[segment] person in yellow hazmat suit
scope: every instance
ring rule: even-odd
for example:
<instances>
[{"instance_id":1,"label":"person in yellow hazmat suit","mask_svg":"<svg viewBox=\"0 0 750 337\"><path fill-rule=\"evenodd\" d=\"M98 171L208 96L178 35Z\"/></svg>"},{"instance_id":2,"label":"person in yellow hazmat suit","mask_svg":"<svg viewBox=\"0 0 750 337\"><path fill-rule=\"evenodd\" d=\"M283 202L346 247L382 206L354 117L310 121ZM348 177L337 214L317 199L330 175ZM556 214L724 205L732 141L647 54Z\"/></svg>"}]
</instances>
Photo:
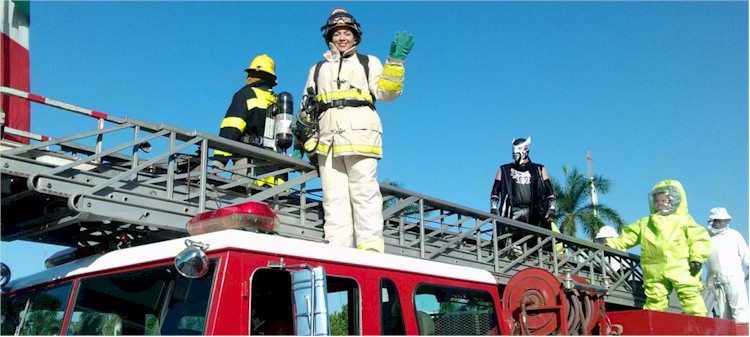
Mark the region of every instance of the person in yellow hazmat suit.
<instances>
[{"instance_id":1,"label":"person in yellow hazmat suit","mask_svg":"<svg viewBox=\"0 0 750 337\"><path fill-rule=\"evenodd\" d=\"M391 101L401 95L404 81L404 62L414 43L412 35L402 31L396 32L390 46L390 51L383 65L376 56L357 53L363 34L356 19L343 8L337 7L332 12L321 29L328 50L323 54L324 59L310 67L302 97L314 97L318 115L312 118L316 125L317 131L304 141L304 147L309 157L316 155L323 194L324 223L324 236L331 244L384 253L382 197L377 179L377 161L383 156L381 142L382 126L375 104L376 100L382 102ZM309 118L298 114L299 118Z\"/></svg>"},{"instance_id":2,"label":"person in yellow hazmat suit","mask_svg":"<svg viewBox=\"0 0 750 337\"><path fill-rule=\"evenodd\" d=\"M686 194L680 182L676 180L664 180L657 183L648 194L650 214L639 219L625 227L618 237L606 239L606 245L616 249L624 249L641 244L641 268L643 272L643 284L646 300L643 309L663 311L668 307L668 295L675 289L681 307L685 313L704 317L706 309L701 293L703 287L700 277L701 266L711 251L711 239L706 229L696 223L692 216L688 213L688 206Z\"/></svg>"}]
</instances>

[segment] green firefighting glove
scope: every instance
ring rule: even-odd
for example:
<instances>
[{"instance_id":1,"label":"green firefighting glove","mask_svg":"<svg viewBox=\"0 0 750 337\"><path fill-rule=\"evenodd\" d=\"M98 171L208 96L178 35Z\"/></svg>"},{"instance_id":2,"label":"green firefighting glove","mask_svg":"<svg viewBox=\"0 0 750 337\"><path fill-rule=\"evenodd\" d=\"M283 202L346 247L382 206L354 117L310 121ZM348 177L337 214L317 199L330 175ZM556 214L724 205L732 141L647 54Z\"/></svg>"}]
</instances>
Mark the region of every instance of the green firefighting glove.
<instances>
[{"instance_id":1,"label":"green firefighting glove","mask_svg":"<svg viewBox=\"0 0 750 337\"><path fill-rule=\"evenodd\" d=\"M389 56L392 59L404 60L409 53L414 43L412 35L404 31L397 31L395 34L391 44Z\"/></svg>"},{"instance_id":2,"label":"green firefighting glove","mask_svg":"<svg viewBox=\"0 0 750 337\"><path fill-rule=\"evenodd\" d=\"M302 144L298 142L295 142L293 149L292 156L294 158L301 159L303 158L304 148Z\"/></svg>"}]
</instances>

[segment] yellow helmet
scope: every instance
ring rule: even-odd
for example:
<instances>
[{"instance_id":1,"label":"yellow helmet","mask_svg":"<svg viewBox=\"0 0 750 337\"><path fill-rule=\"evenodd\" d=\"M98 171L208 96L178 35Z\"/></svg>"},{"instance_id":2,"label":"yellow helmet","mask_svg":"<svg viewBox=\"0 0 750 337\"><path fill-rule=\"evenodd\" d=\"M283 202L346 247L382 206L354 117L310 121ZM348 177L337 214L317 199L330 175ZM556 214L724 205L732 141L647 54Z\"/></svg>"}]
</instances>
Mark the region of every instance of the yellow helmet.
<instances>
[{"instance_id":1,"label":"yellow helmet","mask_svg":"<svg viewBox=\"0 0 750 337\"><path fill-rule=\"evenodd\" d=\"M273 77L274 82L276 82L275 65L273 59L266 54L262 54L253 58L248 67L245 71L249 74L253 72L260 72L265 73Z\"/></svg>"}]
</instances>

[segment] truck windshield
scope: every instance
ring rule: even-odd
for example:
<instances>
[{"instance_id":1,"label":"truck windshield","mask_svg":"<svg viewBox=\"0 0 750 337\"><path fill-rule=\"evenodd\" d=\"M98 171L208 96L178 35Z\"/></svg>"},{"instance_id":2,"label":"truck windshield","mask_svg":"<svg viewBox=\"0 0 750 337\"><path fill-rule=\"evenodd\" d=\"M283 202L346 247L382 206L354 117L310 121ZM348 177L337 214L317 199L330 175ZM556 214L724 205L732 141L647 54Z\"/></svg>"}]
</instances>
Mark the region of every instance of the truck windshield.
<instances>
[{"instance_id":1,"label":"truck windshield","mask_svg":"<svg viewBox=\"0 0 750 337\"><path fill-rule=\"evenodd\" d=\"M203 335L215 271L216 260L211 260L209 272L205 276L195 279L190 279L180 276L172 265L85 278L80 279L65 335ZM61 335L62 322L71 285L69 284L2 299L2 335L18 334L25 335Z\"/></svg>"}]
</instances>

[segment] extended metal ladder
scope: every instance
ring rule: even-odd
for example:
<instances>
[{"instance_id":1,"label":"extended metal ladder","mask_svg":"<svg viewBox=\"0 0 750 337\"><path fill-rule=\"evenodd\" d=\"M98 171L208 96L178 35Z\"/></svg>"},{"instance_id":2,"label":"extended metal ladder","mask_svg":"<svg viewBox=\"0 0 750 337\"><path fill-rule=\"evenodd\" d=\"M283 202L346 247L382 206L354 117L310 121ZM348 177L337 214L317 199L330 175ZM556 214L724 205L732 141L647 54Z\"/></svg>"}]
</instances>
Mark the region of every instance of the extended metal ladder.
<instances>
[{"instance_id":1,"label":"extended metal ladder","mask_svg":"<svg viewBox=\"0 0 750 337\"><path fill-rule=\"evenodd\" d=\"M202 132L181 129L173 126L117 117L7 87L0 87L0 94L14 96L55 108L54 113L71 112L91 120L97 126L88 131L52 138L42 134L5 128L3 132L28 138L31 142L27 145L3 141L0 148L0 172L2 179L2 217L0 221L3 241L23 240L75 247L106 243L114 249L124 244L140 244L186 236L185 224L194 214L239 202L253 200L269 203L276 211L282 222L277 234L309 240L323 241L323 215L320 190L315 167L304 161ZM381 184L384 201L384 234L387 253L409 256L486 269L503 285L517 271L532 266L541 267L558 274L565 270L580 275L593 285L608 288L607 302L628 307L639 307L643 304L642 281L638 256L593 244L588 241L564 235L400 188ZM270 173L234 181L212 166L209 154L213 148L254 159L250 169L268 164L276 170ZM281 185L268 188L252 184L254 180L288 173L289 179ZM514 228L523 232L523 237L514 241L510 234L498 234L497 228ZM622 266L617 270L597 264L605 257L616 260ZM522 247L521 254L515 254L513 246Z\"/></svg>"}]
</instances>

